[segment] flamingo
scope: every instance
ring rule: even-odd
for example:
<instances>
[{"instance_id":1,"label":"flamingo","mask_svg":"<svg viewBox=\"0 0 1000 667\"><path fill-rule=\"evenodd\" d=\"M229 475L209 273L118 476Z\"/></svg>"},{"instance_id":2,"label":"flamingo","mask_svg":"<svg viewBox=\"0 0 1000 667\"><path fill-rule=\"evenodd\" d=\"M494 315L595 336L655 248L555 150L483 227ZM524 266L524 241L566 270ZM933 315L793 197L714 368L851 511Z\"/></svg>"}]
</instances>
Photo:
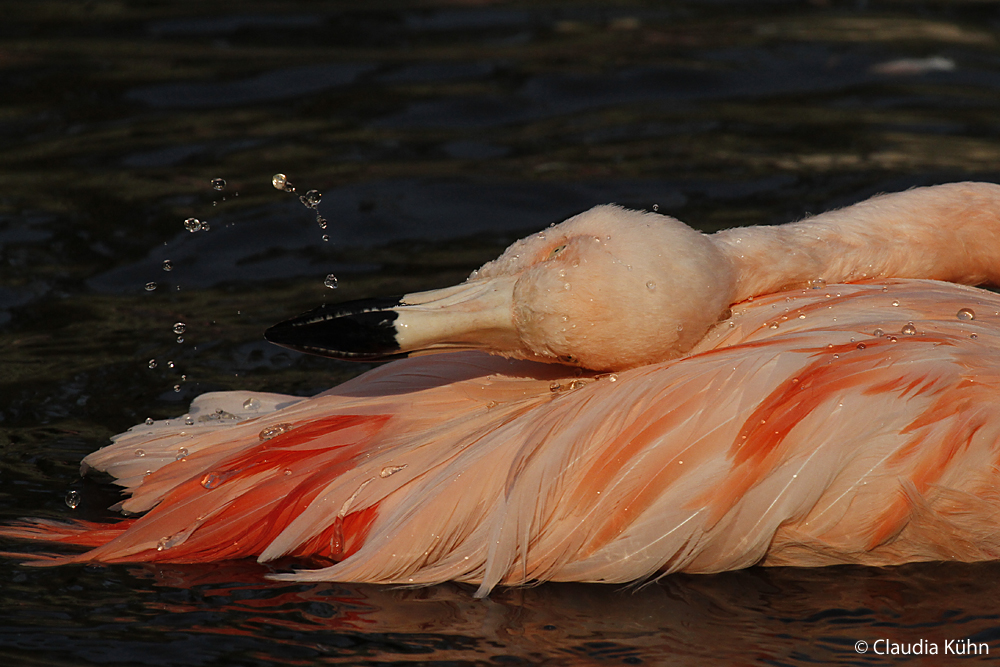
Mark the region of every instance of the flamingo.
<instances>
[{"instance_id":1,"label":"flamingo","mask_svg":"<svg viewBox=\"0 0 1000 667\"><path fill-rule=\"evenodd\" d=\"M296 350L347 359L398 359L311 398L235 391L203 394L184 417L135 426L83 460L83 469L109 472L127 497L115 507L129 516L116 523L27 521L0 529L0 535L88 547L84 553L30 555L36 565L94 562L199 562L247 557L295 565L271 576L288 580L428 584L453 580L477 583L480 597L496 586L547 581L634 582L675 572L709 573L756 565L894 564L932 560L978 561L1000 558L1000 295L965 285L1000 282L1000 185L955 183L889 194L783 226L736 228L706 236L667 216L602 205L515 243L457 287L322 307L268 329L266 338Z\"/></svg>"}]
</instances>

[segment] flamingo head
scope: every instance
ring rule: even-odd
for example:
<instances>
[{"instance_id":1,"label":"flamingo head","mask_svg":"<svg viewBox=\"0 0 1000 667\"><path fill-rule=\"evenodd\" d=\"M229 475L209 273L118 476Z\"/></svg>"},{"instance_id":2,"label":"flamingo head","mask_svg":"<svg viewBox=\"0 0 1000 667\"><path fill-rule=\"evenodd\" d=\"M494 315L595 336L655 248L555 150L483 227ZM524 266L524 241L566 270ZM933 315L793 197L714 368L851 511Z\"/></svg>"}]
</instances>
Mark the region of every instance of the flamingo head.
<instances>
[{"instance_id":1,"label":"flamingo head","mask_svg":"<svg viewBox=\"0 0 1000 667\"><path fill-rule=\"evenodd\" d=\"M727 309L733 293L735 277L729 261L708 237L669 217L604 204L514 243L499 257L473 272L467 281L453 287L381 299L369 299L334 305L325 305L268 329L264 336L272 342L301 351L337 358L371 360L465 349L478 349L509 357L574 365L600 371L621 370L680 356L692 348Z\"/></svg>"}]
</instances>

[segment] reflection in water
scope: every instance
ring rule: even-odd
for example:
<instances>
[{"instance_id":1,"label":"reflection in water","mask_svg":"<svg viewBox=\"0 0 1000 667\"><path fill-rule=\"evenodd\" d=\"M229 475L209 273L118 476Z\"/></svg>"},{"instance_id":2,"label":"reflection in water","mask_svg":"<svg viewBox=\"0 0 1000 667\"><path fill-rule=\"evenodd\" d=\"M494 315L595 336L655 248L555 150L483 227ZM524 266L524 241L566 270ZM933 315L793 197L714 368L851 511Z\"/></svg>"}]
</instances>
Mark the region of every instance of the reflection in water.
<instances>
[{"instance_id":1,"label":"reflection in water","mask_svg":"<svg viewBox=\"0 0 1000 667\"><path fill-rule=\"evenodd\" d=\"M854 642L882 640L901 645L925 643L944 650L945 640L969 639L987 643L991 654L1000 654L997 600L1000 564L921 564L889 569L842 567L819 569L760 568L708 576L675 576L637 587L548 583L534 588L498 589L486 600L473 599L473 587L457 584L411 589L366 585L269 583L262 579L269 570L248 562L207 566L150 565L88 569L87 577L109 581L83 605L66 609L59 651L79 656L90 650L81 631L65 628L81 621L101 622L106 641L132 642L135 650L151 650L159 632L182 638L197 659L188 664L211 664L220 657L251 656L267 665L270 661L372 659L391 662L450 661L542 661L549 665L682 664L894 664L889 656L857 655ZM0 649L22 647L35 632L22 622L0 633ZM115 586L138 589L126 606L116 599Z\"/></svg>"}]
</instances>

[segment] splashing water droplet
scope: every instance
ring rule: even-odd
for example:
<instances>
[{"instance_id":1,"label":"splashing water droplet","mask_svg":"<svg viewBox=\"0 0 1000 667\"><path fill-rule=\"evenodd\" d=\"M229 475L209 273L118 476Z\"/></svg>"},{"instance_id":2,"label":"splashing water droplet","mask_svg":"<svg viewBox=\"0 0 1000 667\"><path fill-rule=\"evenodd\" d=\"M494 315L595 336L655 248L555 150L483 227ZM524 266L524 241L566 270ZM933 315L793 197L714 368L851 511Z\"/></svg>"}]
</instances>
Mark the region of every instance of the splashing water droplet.
<instances>
[{"instance_id":1,"label":"splashing water droplet","mask_svg":"<svg viewBox=\"0 0 1000 667\"><path fill-rule=\"evenodd\" d=\"M181 390L181 388L179 384L175 384L173 387L173 391L178 394Z\"/></svg>"},{"instance_id":2,"label":"splashing water droplet","mask_svg":"<svg viewBox=\"0 0 1000 667\"><path fill-rule=\"evenodd\" d=\"M253 397L252 397L243 402L243 409L248 410L258 410L261 405L259 400Z\"/></svg>"},{"instance_id":3,"label":"splashing water droplet","mask_svg":"<svg viewBox=\"0 0 1000 667\"><path fill-rule=\"evenodd\" d=\"M907 335L914 335L918 332L913 322L909 322L901 328L901 333Z\"/></svg>"},{"instance_id":4,"label":"splashing water droplet","mask_svg":"<svg viewBox=\"0 0 1000 667\"><path fill-rule=\"evenodd\" d=\"M176 340L177 343L183 343L184 341L184 337L182 336L178 336Z\"/></svg>"},{"instance_id":5,"label":"splashing water droplet","mask_svg":"<svg viewBox=\"0 0 1000 667\"><path fill-rule=\"evenodd\" d=\"M216 178L211 181L212 186L216 191L220 191L225 188L227 184L225 179L220 178Z\"/></svg>"},{"instance_id":6,"label":"splashing water droplet","mask_svg":"<svg viewBox=\"0 0 1000 667\"><path fill-rule=\"evenodd\" d=\"M300 201L308 208L315 208L320 202L323 194L316 190L310 190L300 197Z\"/></svg>"},{"instance_id":7,"label":"splashing water droplet","mask_svg":"<svg viewBox=\"0 0 1000 667\"><path fill-rule=\"evenodd\" d=\"M325 234L321 236L322 241L327 242L329 241L329 236Z\"/></svg>"},{"instance_id":8,"label":"splashing water droplet","mask_svg":"<svg viewBox=\"0 0 1000 667\"><path fill-rule=\"evenodd\" d=\"M261 441L266 441L290 431L292 429L292 425L288 423L280 423L265 428L261 430L258 436Z\"/></svg>"},{"instance_id":9,"label":"splashing water droplet","mask_svg":"<svg viewBox=\"0 0 1000 667\"><path fill-rule=\"evenodd\" d=\"M145 284L145 290L150 292L156 290L158 286L159 285L155 282L149 282Z\"/></svg>"},{"instance_id":10,"label":"splashing water droplet","mask_svg":"<svg viewBox=\"0 0 1000 667\"><path fill-rule=\"evenodd\" d=\"M148 363L148 368L153 369L157 367L157 361L154 359L150 359Z\"/></svg>"},{"instance_id":11,"label":"splashing water droplet","mask_svg":"<svg viewBox=\"0 0 1000 667\"><path fill-rule=\"evenodd\" d=\"M975 319L975 315L974 311L970 308L961 308L957 313L957 319L964 321L971 321Z\"/></svg>"},{"instance_id":12,"label":"splashing water droplet","mask_svg":"<svg viewBox=\"0 0 1000 667\"><path fill-rule=\"evenodd\" d=\"M196 218L191 217L184 221L184 226L189 232L194 233L200 231L203 227L203 223Z\"/></svg>"},{"instance_id":13,"label":"splashing water droplet","mask_svg":"<svg viewBox=\"0 0 1000 667\"><path fill-rule=\"evenodd\" d=\"M327 229L328 223L326 219L320 216L317 216L317 223L320 229Z\"/></svg>"},{"instance_id":14,"label":"splashing water droplet","mask_svg":"<svg viewBox=\"0 0 1000 667\"><path fill-rule=\"evenodd\" d=\"M71 509L76 509L80 504L81 500L81 496L79 492L75 490L71 490L66 493L65 498L65 504Z\"/></svg>"},{"instance_id":15,"label":"splashing water droplet","mask_svg":"<svg viewBox=\"0 0 1000 667\"><path fill-rule=\"evenodd\" d=\"M172 369L176 366L175 365L173 361L168 361L167 363L167 367L171 369Z\"/></svg>"},{"instance_id":16,"label":"splashing water droplet","mask_svg":"<svg viewBox=\"0 0 1000 667\"><path fill-rule=\"evenodd\" d=\"M294 191L295 189L291 182L287 179L286 175L281 173L273 174L272 181L272 186L276 189L288 192Z\"/></svg>"},{"instance_id":17,"label":"splashing water droplet","mask_svg":"<svg viewBox=\"0 0 1000 667\"><path fill-rule=\"evenodd\" d=\"M183 334L186 330L186 324L182 322L178 322L173 325L173 332L176 334Z\"/></svg>"},{"instance_id":18,"label":"splashing water droplet","mask_svg":"<svg viewBox=\"0 0 1000 667\"><path fill-rule=\"evenodd\" d=\"M812 289L820 289L824 288L827 284L826 280L822 278L815 278L808 281L808 286Z\"/></svg>"},{"instance_id":19,"label":"splashing water droplet","mask_svg":"<svg viewBox=\"0 0 1000 667\"><path fill-rule=\"evenodd\" d=\"M163 261L162 266L163 271L164 271L168 272L173 270L173 266L172 265L171 260L168 259Z\"/></svg>"},{"instance_id":20,"label":"splashing water droplet","mask_svg":"<svg viewBox=\"0 0 1000 667\"><path fill-rule=\"evenodd\" d=\"M324 284L327 288L334 289L338 288L338 281L337 277L333 274L328 274L324 280Z\"/></svg>"}]
</instances>

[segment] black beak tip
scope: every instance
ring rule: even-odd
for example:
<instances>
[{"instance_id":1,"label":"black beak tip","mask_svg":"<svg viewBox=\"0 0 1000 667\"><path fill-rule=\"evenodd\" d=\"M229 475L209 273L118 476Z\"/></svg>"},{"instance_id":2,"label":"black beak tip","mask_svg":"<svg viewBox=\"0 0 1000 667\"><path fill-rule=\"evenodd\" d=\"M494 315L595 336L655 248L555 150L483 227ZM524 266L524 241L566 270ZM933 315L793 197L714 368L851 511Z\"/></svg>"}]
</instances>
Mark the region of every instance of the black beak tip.
<instances>
[{"instance_id":1,"label":"black beak tip","mask_svg":"<svg viewBox=\"0 0 1000 667\"><path fill-rule=\"evenodd\" d=\"M272 343L298 351L334 358L356 360L379 360L404 356L397 341L395 322L398 316L394 308L400 305L400 298L370 299L332 305L323 305L299 316L273 325L264 332L265 339Z\"/></svg>"}]
</instances>

